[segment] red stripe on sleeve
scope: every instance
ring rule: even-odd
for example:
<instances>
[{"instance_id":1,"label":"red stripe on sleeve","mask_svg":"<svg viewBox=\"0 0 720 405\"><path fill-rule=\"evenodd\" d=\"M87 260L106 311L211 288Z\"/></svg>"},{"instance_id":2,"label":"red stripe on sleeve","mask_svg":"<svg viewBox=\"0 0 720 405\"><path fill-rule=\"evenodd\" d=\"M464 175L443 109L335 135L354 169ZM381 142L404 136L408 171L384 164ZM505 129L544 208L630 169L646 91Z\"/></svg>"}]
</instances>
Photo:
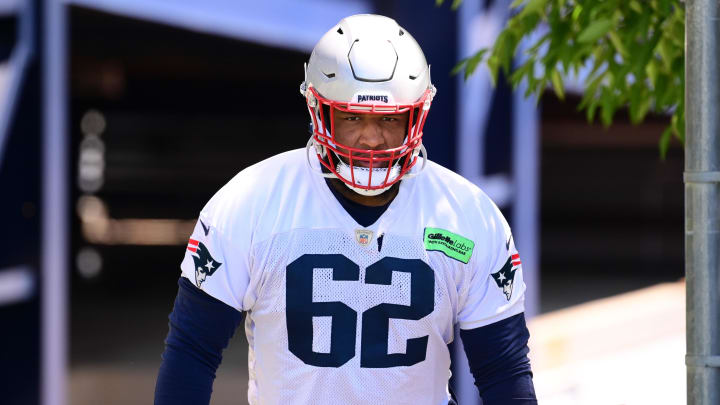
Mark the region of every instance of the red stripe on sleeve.
<instances>
[{"instance_id":1,"label":"red stripe on sleeve","mask_svg":"<svg viewBox=\"0 0 720 405\"><path fill-rule=\"evenodd\" d=\"M195 247L188 246L187 249L192 252L196 252L197 250L197 248Z\"/></svg>"},{"instance_id":2,"label":"red stripe on sleeve","mask_svg":"<svg viewBox=\"0 0 720 405\"><path fill-rule=\"evenodd\" d=\"M191 238L190 237L189 242L192 246L193 245L197 246L199 243L198 241Z\"/></svg>"}]
</instances>

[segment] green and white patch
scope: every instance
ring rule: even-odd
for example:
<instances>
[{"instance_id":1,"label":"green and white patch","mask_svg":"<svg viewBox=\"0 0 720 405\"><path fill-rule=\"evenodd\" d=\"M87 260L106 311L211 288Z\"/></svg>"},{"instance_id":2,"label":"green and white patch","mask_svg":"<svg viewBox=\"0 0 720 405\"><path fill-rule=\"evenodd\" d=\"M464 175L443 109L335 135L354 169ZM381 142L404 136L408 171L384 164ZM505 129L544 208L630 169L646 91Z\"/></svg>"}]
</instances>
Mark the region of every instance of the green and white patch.
<instances>
[{"instance_id":1,"label":"green and white patch","mask_svg":"<svg viewBox=\"0 0 720 405\"><path fill-rule=\"evenodd\" d=\"M474 241L443 229L427 227L424 232L424 241L425 249L429 251L438 251L443 253L447 256L466 264L469 262L474 248Z\"/></svg>"}]
</instances>

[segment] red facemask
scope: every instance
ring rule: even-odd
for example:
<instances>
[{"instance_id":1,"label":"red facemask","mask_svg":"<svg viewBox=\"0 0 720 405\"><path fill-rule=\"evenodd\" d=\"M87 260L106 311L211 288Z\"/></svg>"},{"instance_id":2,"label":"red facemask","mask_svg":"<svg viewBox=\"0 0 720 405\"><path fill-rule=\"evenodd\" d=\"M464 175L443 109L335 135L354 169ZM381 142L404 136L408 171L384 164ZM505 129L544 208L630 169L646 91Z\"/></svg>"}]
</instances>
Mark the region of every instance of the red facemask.
<instances>
[{"instance_id":1,"label":"red facemask","mask_svg":"<svg viewBox=\"0 0 720 405\"><path fill-rule=\"evenodd\" d=\"M423 129L434 93L434 88L428 89L417 102L410 104L399 104L395 105L342 102L330 100L323 97L314 88L310 86L311 95L305 98L312 117L313 139L316 146L320 146L316 152L320 163L336 177L358 192L370 195L378 194L402 179L417 162L422 143ZM378 150L360 149L341 144L335 139L334 114L335 110L357 114L373 114L378 115L409 114L408 125L404 143L396 148ZM358 162L366 163L359 167Z\"/></svg>"}]
</instances>

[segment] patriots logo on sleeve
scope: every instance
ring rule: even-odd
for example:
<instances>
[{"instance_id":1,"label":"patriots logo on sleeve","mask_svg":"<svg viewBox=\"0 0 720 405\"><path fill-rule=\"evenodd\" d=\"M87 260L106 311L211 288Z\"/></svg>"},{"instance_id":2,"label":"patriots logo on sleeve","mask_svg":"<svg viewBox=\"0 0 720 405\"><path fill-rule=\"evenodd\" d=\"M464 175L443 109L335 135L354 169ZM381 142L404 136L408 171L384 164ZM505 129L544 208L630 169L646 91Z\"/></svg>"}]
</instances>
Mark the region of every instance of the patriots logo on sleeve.
<instances>
[{"instance_id":1,"label":"patriots logo on sleeve","mask_svg":"<svg viewBox=\"0 0 720 405\"><path fill-rule=\"evenodd\" d=\"M222 264L214 259L210 254L207 248L203 243L191 238L189 241L187 248L190 252L196 253L198 255L191 255L195 265L195 270L196 286L200 288L202 284L208 276L212 276Z\"/></svg>"},{"instance_id":2,"label":"patriots logo on sleeve","mask_svg":"<svg viewBox=\"0 0 720 405\"><path fill-rule=\"evenodd\" d=\"M508 301L510 300L513 290L515 272L519 267L521 263L519 256L519 254L515 253L510 256L502 268L497 273L491 273L491 275L495 281L498 287L502 289Z\"/></svg>"}]
</instances>

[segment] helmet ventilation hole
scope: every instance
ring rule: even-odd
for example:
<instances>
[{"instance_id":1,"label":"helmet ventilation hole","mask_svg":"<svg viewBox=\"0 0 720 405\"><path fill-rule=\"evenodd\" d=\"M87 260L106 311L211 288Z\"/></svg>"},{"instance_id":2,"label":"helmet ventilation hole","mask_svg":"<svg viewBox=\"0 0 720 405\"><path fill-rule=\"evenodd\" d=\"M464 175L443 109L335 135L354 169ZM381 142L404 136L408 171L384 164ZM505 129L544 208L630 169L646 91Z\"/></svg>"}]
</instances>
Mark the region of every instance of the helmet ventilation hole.
<instances>
[{"instance_id":1,"label":"helmet ventilation hole","mask_svg":"<svg viewBox=\"0 0 720 405\"><path fill-rule=\"evenodd\" d=\"M340 28L338 28L337 31L338 34L342 35L344 34L342 29Z\"/></svg>"},{"instance_id":2,"label":"helmet ventilation hole","mask_svg":"<svg viewBox=\"0 0 720 405\"><path fill-rule=\"evenodd\" d=\"M401 28L399 31L399 36L405 35L404 34L404 32Z\"/></svg>"},{"instance_id":3,"label":"helmet ventilation hole","mask_svg":"<svg viewBox=\"0 0 720 405\"><path fill-rule=\"evenodd\" d=\"M412 80L416 80L417 78L417 76L409 75L409 79Z\"/></svg>"}]
</instances>

